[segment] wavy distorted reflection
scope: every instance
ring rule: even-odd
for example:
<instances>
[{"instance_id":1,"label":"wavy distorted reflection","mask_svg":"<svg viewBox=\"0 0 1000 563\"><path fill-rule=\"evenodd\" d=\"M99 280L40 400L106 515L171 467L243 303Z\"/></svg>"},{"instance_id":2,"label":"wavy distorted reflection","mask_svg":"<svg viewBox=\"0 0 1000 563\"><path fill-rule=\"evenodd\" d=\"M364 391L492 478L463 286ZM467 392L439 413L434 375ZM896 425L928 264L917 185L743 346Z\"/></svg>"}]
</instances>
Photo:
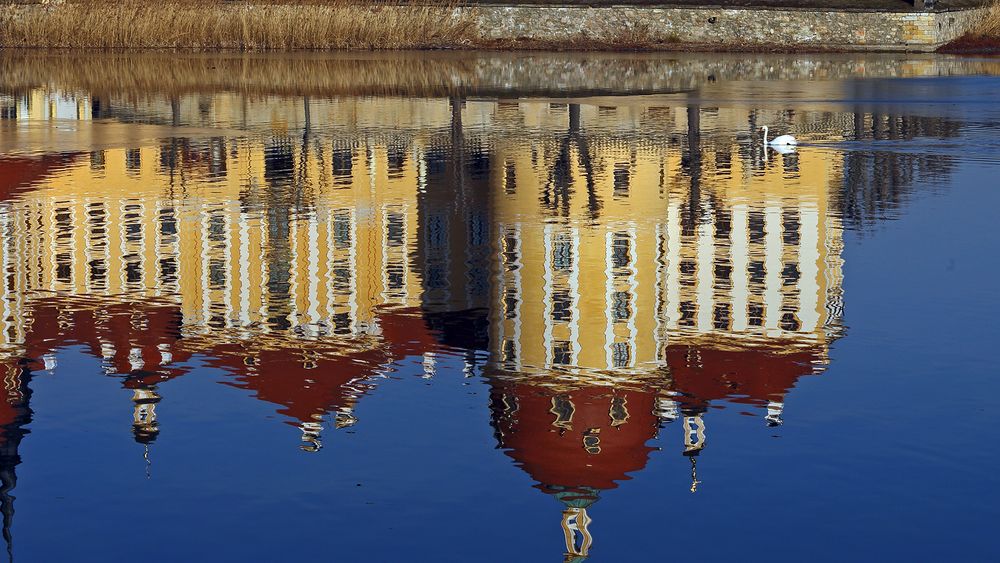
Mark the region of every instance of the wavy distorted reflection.
<instances>
[{"instance_id":1,"label":"wavy distorted reflection","mask_svg":"<svg viewBox=\"0 0 1000 563\"><path fill-rule=\"evenodd\" d=\"M567 560L587 556L591 541L589 506L647 464L653 438L673 424L678 452L691 458L691 492L697 490L696 456L709 443L711 407L732 403L756 410L763 425L781 425L787 396L799 378L824 371L831 342L841 335L843 222L865 223L903 202L915 176L948 173L948 159L875 152L856 154L825 147L771 155L753 137L759 123L793 125L807 140L812 130L843 140L955 134L956 122L920 116L703 106L695 95L673 101L567 103L385 98L253 98L231 94L155 96L144 100L34 90L6 97L3 135L48 152L0 158L0 232L3 236L0 335L6 400L0 403L4 516L9 519L19 446L29 415L31 373L58 370L56 351L71 344L81 346L132 392L133 436L148 449L171 417L158 406L170 380L191 373L195 356L227 373L223 382L271 404L299 431L302 450L318 451L324 431L357 423L356 406L401 359L421 356L426 376L434 376L439 354L464 354L468 374L480 374L489 382L491 419L498 445L546 492L562 502Z\"/></svg>"}]
</instances>

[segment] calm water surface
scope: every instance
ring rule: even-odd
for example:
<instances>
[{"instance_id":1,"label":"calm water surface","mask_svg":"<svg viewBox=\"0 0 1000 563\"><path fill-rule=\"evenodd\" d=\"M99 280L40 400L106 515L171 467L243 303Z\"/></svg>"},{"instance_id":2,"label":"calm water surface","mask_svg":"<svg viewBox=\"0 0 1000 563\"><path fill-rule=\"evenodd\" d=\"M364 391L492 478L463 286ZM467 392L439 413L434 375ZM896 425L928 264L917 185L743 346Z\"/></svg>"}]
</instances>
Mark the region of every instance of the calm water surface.
<instances>
[{"instance_id":1,"label":"calm water surface","mask_svg":"<svg viewBox=\"0 0 1000 563\"><path fill-rule=\"evenodd\" d=\"M1000 203L1000 61L931 57L823 56L805 57L537 55L134 56L10 53L0 56L0 503L7 552L20 561L304 561L643 561L673 558L774 560L986 560L1000 557L993 530L1000 517L997 353L997 213ZM762 147L759 126L797 135L804 144L787 155Z\"/></svg>"}]
</instances>

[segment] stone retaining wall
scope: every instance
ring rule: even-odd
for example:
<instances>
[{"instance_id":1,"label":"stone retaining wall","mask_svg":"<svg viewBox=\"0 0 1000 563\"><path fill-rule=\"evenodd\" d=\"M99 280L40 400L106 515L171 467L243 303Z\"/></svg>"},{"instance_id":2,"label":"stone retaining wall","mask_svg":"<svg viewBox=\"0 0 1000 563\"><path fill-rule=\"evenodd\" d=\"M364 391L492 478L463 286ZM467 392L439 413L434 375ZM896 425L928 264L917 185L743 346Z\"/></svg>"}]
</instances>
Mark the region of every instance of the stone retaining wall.
<instances>
[{"instance_id":1,"label":"stone retaining wall","mask_svg":"<svg viewBox=\"0 0 1000 563\"><path fill-rule=\"evenodd\" d=\"M506 42L539 43L620 44L625 47L674 43L688 43L734 47L744 46L860 50L930 51L964 34L984 16L986 8L940 12L865 12L776 9L734 9L622 6L606 7L583 7L523 6L479 6L454 8L474 20L485 39L502 44Z\"/></svg>"}]
</instances>

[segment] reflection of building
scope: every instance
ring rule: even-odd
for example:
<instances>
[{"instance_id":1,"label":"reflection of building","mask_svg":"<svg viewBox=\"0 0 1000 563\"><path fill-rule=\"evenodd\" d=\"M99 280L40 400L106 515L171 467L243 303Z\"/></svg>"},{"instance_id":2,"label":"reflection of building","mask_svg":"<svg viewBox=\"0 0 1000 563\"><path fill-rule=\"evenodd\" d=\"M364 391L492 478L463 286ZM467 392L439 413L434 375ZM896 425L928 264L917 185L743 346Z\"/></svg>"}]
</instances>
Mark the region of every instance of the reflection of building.
<instances>
[{"instance_id":1,"label":"reflection of building","mask_svg":"<svg viewBox=\"0 0 1000 563\"><path fill-rule=\"evenodd\" d=\"M168 304L152 302L127 303L109 300L93 301L79 298L41 297L29 301L24 309L26 321L20 327L23 332L18 353L23 357L38 360L45 369L57 368L55 353L64 346L78 344L90 355L101 360L103 373L121 377L123 386L132 391L133 435L137 442L147 445L154 442L159 432L156 416L156 405L160 400L157 385L186 373L183 363L190 358L190 354L179 348L179 314L175 307Z\"/></svg>"},{"instance_id":2,"label":"reflection of building","mask_svg":"<svg viewBox=\"0 0 1000 563\"><path fill-rule=\"evenodd\" d=\"M419 299L420 277L410 263L409 245L416 233L413 168L393 170L392 155L378 147L331 147L315 154L283 142L256 147L224 147L223 141L212 140L200 147L173 141L152 147L100 151L100 157L59 163L33 183L36 190L1 204L2 258L6 281L0 300L6 329L0 336L5 344L24 351L41 327L46 306L37 293L96 298L101 303L119 303L125 295L133 304L120 306L139 314L145 303L172 311L174 326L116 327L116 338L147 334L169 336L169 342L147 347L138 342L102 342L94 335L94 353L126 355L140 349L139 367L117 366L113 373L150 372L136 380L135 429L137 439L150 442L157 434L155 375L170 370L145 354L174 358L198 352L210 354L216 364L238 374L237 386L253 391L259 398L282 405L314 443L322 415L334 411L339 425L352 420L353 401L365 389L361 382L384 364L430 347L422 319L404 306ZM96 321L76 317L65 319L69 330L82 338ZM332 180L325 193L316 188L324 174ZM186 193L190 181L190 173L200 185L195 194ZM96 319L115 310L86 308ZM333 350L319 339L332 337L342 340ZM67 339L35 337L57 346ZM224 166L227 161L244 163L248 168ZM397 312L381 310L386 307L404 307ZM175 343L182 336L187 348Z\"/></svg>"},{"instance_id":3,"label":"reflection of building","mask_svg":"<svg viewBox=\"0 0 1000 563\"><path fill-rule=\"evenodd\" d=\"M350 190L332 190L330 195L309 193L297 185L313 178L292 178L291 161L298 157L289 146L254 153L254 148L233 147L247 167L219 179L203 178L209 183L185 198L172 195L190 189L170 181L172 159L188 159L192 154L171 155L173 146L102 151L99 161L83 162L52 175L41 187L47 188L8 203L3 218L9 231L27 222L38 226L7 240L9 266L20 270L10 291L20 294L35 290L104 295L128 294L150 298L168 295L184 308L184 327L237 329L261 322L271 328L288 327L306 336L330 333L360 333L374 329L372 303L403 303L419 283L410 273L405 245L415 229L415 194L406 192L413 178L350 178ZM380 151L356 150L348 157L371 161L373 170ZM52 258L41 263L13 259L25 252ZM211 163L196 163L201 171L210 176ZM312 157L330 162L330 150ZM381 190L371 194L368 180ZM366 167L353 173L366 177Z\"/></svg>"},{"instance_id":4,"label":"reflection of building","mask_svg":"<svg viewBox=\"0 0 1000 563\"><path fill-rule=\"evenodd\" d=\"M12 367L24 357L50 368L58 348L79 342L130 390L134 439L147 446L169 428L168 381L184 374L193 355L229 374L223 381L269 403L300 430L303 450L320 449L322 427L353 425L358 401L394 361L423 355L426 375L435 373L435 352L442 346L464 349L470 373L478 350L489 351L492 420L500 446L547 492L562 501L568 557L585 556L591 541L588 508L601 493L644 467L660 425L678 420L680 450L692 460L692 489L697 488L694 457L708 445L710 408L721 400L753 405L771 426L782 422L785 397L799 377L822 371L842 316L840 199L830 198L856 169L832 150L777 156L743 140L762 113L746 108L703 108L654 100L630 106L430 100L344 99L327 102L304 99L252 102L235 95L189 96L130 105L109 99L47 101L33 92L12 111L22 120L63 119L77 109L79 124L60 141L65 156L0 159L0 268L0 356ZM141 123L152 136L109 149L107 127L111 119ZM844 116L774 113L765 120L824 125L844 121ZM13 420L27 416L26 386L11 378ZM183 127L217 123L251 131L242 139Z\"/></svg>"},{"instance_id":5,"label":"reflection of building","mask_svg":"<svg viewBox=\"0 0 1000 563\"><path fill-rule=\"evenodd\" d=\"M783 182L781 169L747 172L735 154L726 155L727 169L703 180L696 196L685 183L681 155L652 146L579 142L551 148L520 145L498 147L501 188L492 190L498 244L492 345L495 357L509 370L544 369L562 365L591 370L630 369L663 364L668 346L691 345L736 346L755 341L822 348L836 329L840 312L840 226L828 210L827 190L815 187L832 181L830 168L815 154L802 178ZM537 185L559 195L557 209L539 205Z\"/></svg>"},{"instance_id":6,"label":"reflection of building","mask_svg":"<svg viewBox=\"0 0 1000 563\"><path fill-rule=\"evenodd\" d=\"M222 139L170 139L153 145L92 151L88 156L0 160L10 193L36 188L1 204L0 222L5 280L1 300L4 327L0 339L12 355L39 356L26 348L41 340L57 346L68 341L66 331L93 343L94 354L129 357L130 365L114 365L112 373L127 374L126 385L134 389L134 430L137 440L150 443L159 431L157 384L191 353L209 353L212 362L238 375L234 384L276 404L302 428L306 444L318 444L321 416L334 411L338 426L353 421L352 407L374 369L428 345L419 314L379 312L382 306L403 306L419 297L420 278L410 265L409 245L415 234L417 170L384 146L345 144L313 149L282 137L248 147ZM89 329L115 310L86 308L66 320L62 336L42 334L46 310L80 306L39 301L38 293L96 298L100 304L117 303L142 319L141 326L115 327L114 342ZM33 95L23 102L21 119L67 118L53 113ZM150 326L145 309L171 310L176 327ZM163 335L169 340L150 347L135 340L145 335ZM334 336L343 341L332 349L317 339ZM105 101L102 117L113 108ZM379 319L392 318L384 328Z\"/></svg>"},{"instance_id":7,"label":"reflection of building","mask_svg":"<svg viewBox=\"0 0 1000 563\"><path fill-rule=\"evenodd\" d=\"M19 97L4 96L0 95L0 118L9 120L38 121L58 119L71 120L89 120L92 116L92 108L89 97L63 93L51 93L44 89L34 89Z\"/></svg>"},{"instance_id":8,"label":"reflection of building","mask_svg":"<svg viewBox=\"0 0 1000 563\"><path fill-rule=\"evenodd\" d=\"M498 142L494 158L492 200L496 245L490 343L494 425L500 445L548 492L563 501L568 557L585 556L591 537L587 507L604 491L645 466L651 440L661 423L680 419L684 454L694 458L705 445L708 403L731 398L761 407L769 424L779 423L784 396L798 377L823 369L830 340L838 334L841 311L839 221L829 212L828 191L838 172L821 154L802 154L793 166L765 166L741 157L739 144L704 148L697 136L688 140L689 151L663 150L663 146L620 139L587 138L580 123L603 116L573 105L549 108L563 118L564 134L539 143ZM667 109L691 120L698 108ZM737 121L733 116L717 115L712 119Z\"/></svg>"}]
</instances>

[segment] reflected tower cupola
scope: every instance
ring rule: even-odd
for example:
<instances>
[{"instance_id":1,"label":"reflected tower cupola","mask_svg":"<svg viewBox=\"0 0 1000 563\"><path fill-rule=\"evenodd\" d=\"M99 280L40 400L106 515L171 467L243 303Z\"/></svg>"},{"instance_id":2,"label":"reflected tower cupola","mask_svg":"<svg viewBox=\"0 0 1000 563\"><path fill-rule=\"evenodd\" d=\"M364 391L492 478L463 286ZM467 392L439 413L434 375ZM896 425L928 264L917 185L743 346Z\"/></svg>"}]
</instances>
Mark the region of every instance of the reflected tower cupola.
<instances>
[{"instance_id":1,"label":"reflected tower cupola","mask_svg":"<svg viewBox=\"0 0 1000 563\"><path fill-rule=\"evenodd\" d=\"M154 386L146 389L138 388L133 390L133 423L132 428L133 436L137 442L147 446L155 440L159 433L159 428L157 420L156 407L161 399Z\"/></svg>"},{"instance_id":2,"label":"reflected tower cupola","mask_svg":"<svg viewBox=\"0 0 1000 563\"><path fill-rule=\"evenodd\" d=\"M592 518L588 511L604 491L617 488L619 482L630 479L631 474L643 469L653 448L646 444L656 436L660 421L655 412L661 391L654 386L566 385L544 377L530 378L495 373L491 378L491 406L492 422L499 447L536 481L537 488L559 500L563 507L561 525L566 544L565 561L579 561L587 557L593 540L589 526Z\"/></svg>"}]
</instances>

